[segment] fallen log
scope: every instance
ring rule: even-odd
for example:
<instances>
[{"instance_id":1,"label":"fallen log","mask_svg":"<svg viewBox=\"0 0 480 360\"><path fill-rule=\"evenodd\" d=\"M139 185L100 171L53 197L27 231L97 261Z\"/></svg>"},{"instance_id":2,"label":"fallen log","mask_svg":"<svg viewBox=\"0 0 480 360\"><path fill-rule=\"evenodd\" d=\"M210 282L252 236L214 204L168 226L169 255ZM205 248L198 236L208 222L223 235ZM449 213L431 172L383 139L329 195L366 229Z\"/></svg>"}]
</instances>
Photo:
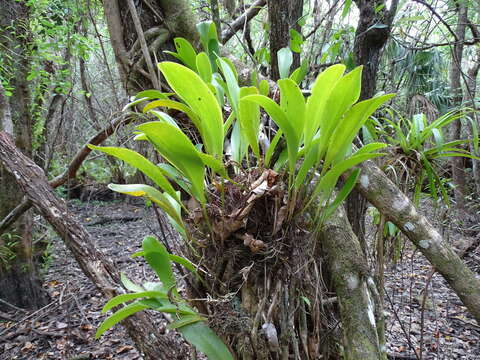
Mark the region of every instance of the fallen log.
<instances>
[{"instance_id":1,"label":"fallen log","mask_svg":"<svg viewBox=\"0 0 480 360\"><path fill-rule=\"evenodd\" d=\"M64 201L56 196L42 169L18 150L10 136L4 132L0 132L0 162L15 178L17 182L24 192L26 197L40 214L48 221L61 238L74 257L82 270L104 296L109 299L124 292L119 280L119 273L112 263L96 246L90 235L85 229L69 212ZM144 353L146 359L169 359L176 358L175 350L177 346L172 340L165 336L161 335L155 327L153 322L146 313L138 313L131 316L122 322L140 352Z\"/></svg>"}]
</instances>

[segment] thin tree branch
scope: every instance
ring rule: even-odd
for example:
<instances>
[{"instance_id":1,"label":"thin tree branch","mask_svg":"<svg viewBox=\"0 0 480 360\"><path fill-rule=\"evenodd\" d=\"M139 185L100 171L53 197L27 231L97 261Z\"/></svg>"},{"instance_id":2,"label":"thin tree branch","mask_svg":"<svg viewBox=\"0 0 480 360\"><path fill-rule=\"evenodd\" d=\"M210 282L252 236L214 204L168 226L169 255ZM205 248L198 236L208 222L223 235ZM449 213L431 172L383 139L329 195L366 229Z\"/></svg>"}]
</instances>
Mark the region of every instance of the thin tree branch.
<instances>
[{"instance_id":1,"label":"thin tree branch","mask_svg":"<svg viewBox=\"0 0 480 360\"><path fill-rule=\"evenodd\" d=\"M66 181L75 177L79 168L88 155L90 154L91 150L87 145L99 145L115 132L118 127L126 125L134 121L134 117L125 117L123 116L112 122L107 128L103 129L94 136L88 141L85 144L77 153L71 161L66 170L60 175L49 181L49 184L54 188L63 185ZM0 235L24 213L32 206L28 199L24 199L21 203L10 212L0 223Z\"/></svg>"},{"instance_id":2,"label":"thin tree branch","mask_svg":"<svg viewBox=\"0 0 480 360\"><path fill-rule=\"evenodd\" d=\"M422 0L412 0L428 8L433 15L438 18L440 22L444 25L454 38L457 43L459 40L456 33L450 26L443 18L433 7L433 6L427 3Z\"/></svg>"},{"instance_id":3,"label":"thin tree branch","mask_svg":"<svg viewBox=\"0 0 480 360\"><path fill-rule=\"evenodd\" d=\"M256 0L244 13L233 21L222 33L221 38L221 42L224 44L229 41L234 34L242 28L246 22L248 22L260 12L266 4L266 0Z\"/></svg>"}]
</instances>

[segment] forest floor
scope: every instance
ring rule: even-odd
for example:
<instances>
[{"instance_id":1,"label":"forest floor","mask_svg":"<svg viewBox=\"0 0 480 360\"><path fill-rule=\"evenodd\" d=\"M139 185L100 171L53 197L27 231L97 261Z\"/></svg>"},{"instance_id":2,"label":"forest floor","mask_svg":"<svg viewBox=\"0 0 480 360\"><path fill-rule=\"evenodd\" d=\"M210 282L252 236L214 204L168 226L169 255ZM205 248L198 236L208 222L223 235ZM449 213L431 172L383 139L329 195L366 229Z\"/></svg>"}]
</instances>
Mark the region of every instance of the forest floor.
<instances>
[{"instance_id":1,"label":"forest floor","mask_svg":"<svg viewBox=\"0 0 480 360\"><path fill-rule=\"evenodd\" d=\"M55 238L52 251L48 257L44 285L51 297L51 302L41 310L28 312L14 311L0 314L0 360L25 359L60 359L64 360L105 359L132 360L141 358L121 326L117 326L98 340L94 339L95 330L105 317L100 311L106 301L85 276L59 239ZM387 349L390 359L417 359L412 349L422 349L422 359L450 360L455 359L480 359L480 328L462 305L458 298L447 286L441 276L433 272L431 267L419 252L406 245L401 252L401 257L395 265L389 265L386 270L386 294L385 298ZM101 203L97 202L83 203L71 202L69 208L82 222L93 236L97 244L131 280L141 282L155 279L141 258L130 258L131 254L139 250L143 236L157 233L157 224L151 211L140 205L133 205L122 202ZM471 268L480 275L480 247L469 251L465 259ZM166 336L174 337L185 351L181 358L189 359L188 350L179 335L165 329L166 322L160 318L157 325L165 331ZM459 237L459 233L453 233L452 241ZM479 234L470 232L471 239Z\"/></svg>"}]
</instances>

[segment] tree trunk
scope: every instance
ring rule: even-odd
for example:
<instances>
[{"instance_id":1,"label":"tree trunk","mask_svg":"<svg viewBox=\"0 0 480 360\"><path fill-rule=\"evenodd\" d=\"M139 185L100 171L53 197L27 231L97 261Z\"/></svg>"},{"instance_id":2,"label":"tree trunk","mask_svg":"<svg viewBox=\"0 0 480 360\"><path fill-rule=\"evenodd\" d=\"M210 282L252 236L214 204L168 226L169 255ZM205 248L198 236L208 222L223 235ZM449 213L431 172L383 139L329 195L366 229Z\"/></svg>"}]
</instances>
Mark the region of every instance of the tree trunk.
<instances>
[{"instance_id":1,"label":"tree trunk","mask_svg":"<svg viewBox=\"0 0 480 360\"><path fill-rule=\"evenodd\" d=\"M392 22L396 12L398 0L394 0L390 5L390 9L387 10L385 0L377 0L373 1L365 0L354 0L360 12L359 22L357 26L354 45L354 54L356 65L363 65L362 80L360 100L364 100L373 97L376 91L378 69L380 62L381 52L390 35ZM354 190L349 196L346 203L346 208L348 216L354 232L358 237L366 250L365 239L365 225L366 203L364 199ZM381 5L385 6L379 11L375 11Z\"/></svg>"},{"instance_id":2,"label":"tree trunk","mask_svg":"<svg viewBox=\"0 0 480 360\"><path fill-rule=\"evenodd\" d=\"M156 61L160 62L169 58L162 50L174 50L173 41L174 37L183 37L196 44L199 38L196 29L196 19L187 0L160 0L153 2L137 2L135 6L136 14L140 20L142 32L134 23L132 15L128 5L128 0L112 0L104 2L104 9L112 45L123 84L129 95L134 95L139 91L158 87L147 65ZM149 57L146 57L145 47L142 43L147 45Z\"/></svg>"},{"instance_id":3,"label":"tree trunk","mask_svg":"<svg viewBox=\"0 0 480 360\"><path fill-rule=\"evenodd\" d=\"M11 102L6 99L4 89L0 89L3 107L0 111L3 115L10 113L13 133L18 147L25 154L32 156L32 118L30 112L31 99L29 85L26 79L30 69L30 60L28 47L31 40L29 30L29 9L25 3L11 0L0 3L0 42L3 47L12 51L13 55L0 58L8 85L12 90ZM0 298L19 307L30 308L37 308L45 305L48 299L39 279L38 266L33 255L32 232L33 220L31 212L26 212L11 229L9 233L4 233L0 239L1 253L7 255L0 257ZM16 183L15 178L0 165L0 218L4 218L22 199L22 194Z\"/></svg>"},{"instance_id":4,"label":"tree trunk","mask_svg":"<svg viewBox=\"0 0 480 360\"><path fill-rule=\"evenodd\" d=\"M120 277L118 271L102 252L97 249L92 239L84 227L75 220L69 213L64 202L56 196L42 170L16 148L8 134L0 131L0 161L10 173L15 174L15 179L27 197L32 203L36 210L48 221L59 235L76 260L82 270L102 293L108 299L125 292L119 282ZM144 353L146 359L163 359L168 360L176 357L178 348L177 343L168 337L161 335L155 327L153 322L146 313L140 313L132 316L122 322L140 352Z\"/></svg>"},{"instance_id":5,"label":"tree trunk","mask_svg":"<svg viewBox=\"0 0 480 360\"><path fill-rule=\"evenodd\" d=\"M268 9L270 28L270 32L269 36L270 42L270 54L271 64L270 79L275 81L280 78L277 53L281 49L285 47L289 47L290 31L292 28L300 33L301 29L298 20L302 17L303 11L303 0L288 0L284 1L268 1ZM293 53L293 62L291 68L293 70L300 66L300 53Z\"/></svg>"},{"instance_id":6,"label":"tree trunk","mask_svg":"<svg viewBox=\"0 0 480 360\"><path fill-rule=\"evenodd\" d=\"M450 70L450 86L452 94L452 106L461 106L463 98L461 81L462 75L462 65L464 44L466 28L468 17L468 5L463 1L454 1L457 8L457 25L455 30L456 38L452 52L452 60ZM455 200L457 208L463 212L466 211L466 204L465 197L467 194L466 177L463 157L452 157L450 161L452 174L452 180L455 186L454 192ZM461 121L454 121L451 126L450 133L450 141L461 139Z\"/></svg>"},{"instance_id":7,"label":"tree trunk","mask_svg":"<svg viewBox=\"0 0 480 360\"><path fill-rule=\"evenodd\" d=\"M340 308L340 315L343 333L344 359L348 360L367 359L380 359L386 357L385 348L381 349L378 336L374 312L375 306L373 301L378 301L375 285L371 276L366 257L363 253L361 245L352 230L344 209L340 207L327 221L320 234L321 245L325 250L329 267Z\"/></svg>"}]
</instances>

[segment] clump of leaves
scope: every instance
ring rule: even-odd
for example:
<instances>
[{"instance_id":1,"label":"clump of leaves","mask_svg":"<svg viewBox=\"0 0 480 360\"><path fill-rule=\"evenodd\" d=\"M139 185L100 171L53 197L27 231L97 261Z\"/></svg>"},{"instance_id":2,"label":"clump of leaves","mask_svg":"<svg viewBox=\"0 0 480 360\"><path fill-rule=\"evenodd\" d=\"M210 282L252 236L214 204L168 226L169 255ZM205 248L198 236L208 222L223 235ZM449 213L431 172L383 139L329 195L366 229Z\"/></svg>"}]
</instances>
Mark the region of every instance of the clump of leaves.
<instances>
[{"instance_id":1,"label":"clump of leaves","mask_svg":"<svg viewBox=\"0 0 480 360\"><path fill-rule=\"evenodd\" d=\"M241 238L254 254L266 248L264 243L246 232L245 225L258 200L276 192L282 214L275 222L273 234L284 224L308 213L312 230L321 225L345 199L354 186L360 171L355 168L360 162L383 155L376 151L386 146L381 143L371 143L353 152L352 141L372 113L394 95L384 95L359 102L362 68L358 67L346 75L344 65L333 65L320 74L314 83L309 97L305 98L299 86L298 72L294 71L290 78L285 77L277 82L280 95L279 103L269 97L269 87L266 81L256 81L250 86L240 86L236 69L228 59L219 57L215 45L216 34L211 25L200 25L201 38L206 52L197 53L189 43L182 39L175 39L177 53L171 53L184 63L162 62L158 66L172 92L146 91L139 94L131 106L149 102L142 110L158 120L137 125L136 140L152 143L164 162L155 164L136 152L125 148L109 147L92 147L122 160L144 173L157 187L144 184L110 185L112 190L131 195L144 197L159 205L188 244L194 244L204 248L211 244L215 248L231 237ZM172 109L184 113L195 127L200 139L198 143L193 142L182 127L167 111ZM274 122L269 139L263 130L266 115ZM351 172L340 191L335 191L339 177L347 171ZM127 315L144 308L144 303L122 313ZM172 279L161 278L164 288L172 287ZM181 189L189 199L186 203L177 189ZM263 147L261 138L267 137L269 145ZM233 198L231 202L226 201L227 194Z\"/></svg>"}]
</instances>

